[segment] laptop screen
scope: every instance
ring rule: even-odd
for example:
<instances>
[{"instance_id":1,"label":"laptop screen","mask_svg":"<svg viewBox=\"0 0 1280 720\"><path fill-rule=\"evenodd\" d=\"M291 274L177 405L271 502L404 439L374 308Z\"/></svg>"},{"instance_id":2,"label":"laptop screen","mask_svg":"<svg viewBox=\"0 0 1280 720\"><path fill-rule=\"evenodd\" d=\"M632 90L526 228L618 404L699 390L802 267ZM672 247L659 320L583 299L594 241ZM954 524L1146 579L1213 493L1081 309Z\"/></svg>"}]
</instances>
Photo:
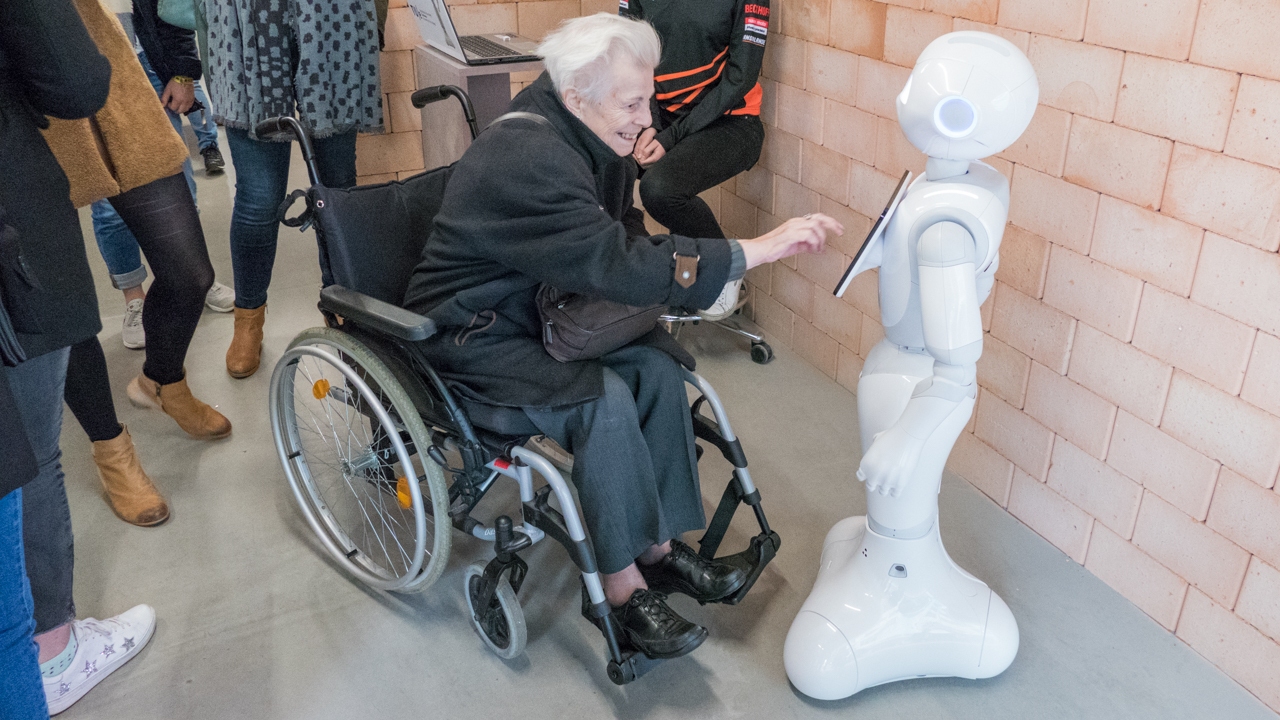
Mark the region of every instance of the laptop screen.
<instances>
[{"instance_id":1,"label":"laptop screen","mask_svg":"<svg viewBox=\"0 0 1280 720\"><path fill-rule=\"evenodd\" d=\"M409 0L409 6L416 20L421 36L427 44L466 64L466 58L459 43L457 33L443 0Z\"/></svg>"}]
</instances>

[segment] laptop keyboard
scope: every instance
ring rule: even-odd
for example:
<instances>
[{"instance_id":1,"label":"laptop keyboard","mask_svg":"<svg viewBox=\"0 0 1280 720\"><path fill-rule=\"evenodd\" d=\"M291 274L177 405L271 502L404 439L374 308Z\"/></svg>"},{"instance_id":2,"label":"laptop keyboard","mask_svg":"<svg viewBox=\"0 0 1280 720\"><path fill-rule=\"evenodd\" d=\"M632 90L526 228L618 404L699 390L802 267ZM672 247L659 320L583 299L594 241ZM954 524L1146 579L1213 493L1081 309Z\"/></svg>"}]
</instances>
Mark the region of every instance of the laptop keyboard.
<instances>
[{"instance_id":1,"label":"laptop keyboard","mask_svg":"<svg viewBox=\"0 0 1280 720\"><path fill-rule=\"evenodd\" d=\"M458 39L464 50L470 55L480 58L489 58L522 55L509 47L480 36L463 36Z\"/></svg>"}]
</instances>

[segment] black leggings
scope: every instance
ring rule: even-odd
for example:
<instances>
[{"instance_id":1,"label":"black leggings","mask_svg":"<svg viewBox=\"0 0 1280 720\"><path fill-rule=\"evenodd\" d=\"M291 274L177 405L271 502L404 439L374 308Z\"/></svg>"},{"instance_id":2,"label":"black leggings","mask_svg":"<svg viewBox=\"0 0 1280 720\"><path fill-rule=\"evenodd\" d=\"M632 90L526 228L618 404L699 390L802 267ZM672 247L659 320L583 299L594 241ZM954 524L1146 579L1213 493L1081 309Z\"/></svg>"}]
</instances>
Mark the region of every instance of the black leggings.
<instances>
[{"instance_id":1,"label":"black leggings","mask_svg":"<svg viewBox=\"0 0 1280 720\"><path fill-rule=\"evenodd\" d=\"M183 174L179 172L110 198L109 202L135 237L152 270L154 279L147 292L142 321L147 343L143 374L162 385L178 382L184 377L183 365L189 345L201 315L205 297L215 278L194 201ZM69 372L76 373L74 357Z\"/></svg>"},{"instance_id":2,"label":"black leggings","mask_svg":"<svg viewBox=\"0 0 1280 720\"><path fill-rule=\"evenodd\" d=\"M732 116L726 115L680 141L656 163L641 173L640 192L645 210L672 233L694 238L721 238L725 237L711 210L697 195L753 167L760 156L764 133L760 117L752 115Z\"/></svg>"},{"instance_id":3,"label":"black leggings","mask_svg":"<svg viewBox=\"0 0 1280 720\"><path fill-rule=\"evenodd\" d=\"M143 325L147 341L143 374L161 385L183 380L185 355L202 312L205 295L215 279L193 198L181 172L108 199L135 237L155 276L144 303ZM63 397L90 439L96 442L116 438L121 432L113 403L105 357L99 339L95 335L71 347Z\"/></svg>"},{"instance_id":4,"label":"black leggings","mask_svg":"<svg viewBox=\"0 0 1280 720\"><path fill-rule=\"evenodd\" d=\"M114 408L105 356L97 336L92 336L71 347L64 393L64 399L79 423L93 442L113 439L121 434L121 427Z\"/></svg>"}]
</instances>

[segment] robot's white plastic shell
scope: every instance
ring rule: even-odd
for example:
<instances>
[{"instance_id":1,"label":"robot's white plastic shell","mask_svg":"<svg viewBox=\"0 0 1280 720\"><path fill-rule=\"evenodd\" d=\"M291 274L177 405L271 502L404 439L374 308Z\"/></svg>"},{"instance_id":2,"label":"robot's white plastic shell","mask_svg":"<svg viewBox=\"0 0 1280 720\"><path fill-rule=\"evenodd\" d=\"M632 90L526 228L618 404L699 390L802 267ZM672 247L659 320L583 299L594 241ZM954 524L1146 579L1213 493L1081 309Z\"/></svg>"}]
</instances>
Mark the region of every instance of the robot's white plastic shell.
<instances>
[{"instance_id":1,"label":"robot's white plastic shell","mask_svg":"<svg viewBox=\"0 0 1280 720\"><path fill-rule=\"evenodd\" d=\"M899 123L910 142L930 157L949 160L975 160L1001 152L1024 132L1035 111L1038 100L1038 84L1031 64L1020 50L1007 40L987 33L963 31L947 34L932 41L920 55L906 85L896 100Z\"/></svg>"},{"instance_id":2,"label":"robot's white plastic shell","mask_svg":"<svg viewBox=\"0 0 1280 720\"><path fill-rule=\"evenodd\" d=\"M899 122L909 140L929 156L928 172L911 183L877 243L862 256L879 260L879 301L885 337L869 354L859 380L857 398L863 457L859 472L867 480L867 515L847 518L834 525L824 544L817 581L788 633L783 656L788 677L798 690L817 699L839 699L884 682L927 676L989 678L1006 670L1018 652L1019 632L1011 610L993 590L955 564L941 545L937 500L945 461L972 413L976 391L975 368L983 340L979 309L992 285L1009 205L1008 181L979 159L1002 151L1025 131L1038 102L1038 84L1028 59L1011 43L986 33L958 32L939 37L924 50L897 101ZM914 459L908 480L901 482L903 463L884 460ZM872 492L872 478L881 488L893 483L892 493ZM916 445L900 442L906 436L923 440ZM858 271L877 264L865 260Z\"/></svg>"}]
</instances>

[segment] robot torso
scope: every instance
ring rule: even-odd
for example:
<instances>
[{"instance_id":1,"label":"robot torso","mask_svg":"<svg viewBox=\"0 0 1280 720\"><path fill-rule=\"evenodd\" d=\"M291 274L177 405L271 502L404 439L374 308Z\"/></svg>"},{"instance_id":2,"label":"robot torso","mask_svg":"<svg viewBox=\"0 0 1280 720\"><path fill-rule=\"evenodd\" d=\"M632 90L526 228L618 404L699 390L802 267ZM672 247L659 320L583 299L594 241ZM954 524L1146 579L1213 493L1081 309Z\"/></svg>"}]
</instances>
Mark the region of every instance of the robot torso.
<instances>
[{"instance_id":1,"label":"robot torso","mask_svg":"<svg viewBox=\"0 0 1280 720\"><path fill-rule=\"evenodd\" d=\"M979 306L989 294L998 264L998 252L1007 218L1009 195L1008 181L998 171L982 162L971 162L967 174L934 181L923 175L912 182L885 230L883 257L879 271L879 301L886 338L895 344L906 348L923 349L925 344L920 294L920 275L917 251L920 236L931 226L940 222L953 222L964 228L972 238Z\"/></svg>"}]
</instances>

